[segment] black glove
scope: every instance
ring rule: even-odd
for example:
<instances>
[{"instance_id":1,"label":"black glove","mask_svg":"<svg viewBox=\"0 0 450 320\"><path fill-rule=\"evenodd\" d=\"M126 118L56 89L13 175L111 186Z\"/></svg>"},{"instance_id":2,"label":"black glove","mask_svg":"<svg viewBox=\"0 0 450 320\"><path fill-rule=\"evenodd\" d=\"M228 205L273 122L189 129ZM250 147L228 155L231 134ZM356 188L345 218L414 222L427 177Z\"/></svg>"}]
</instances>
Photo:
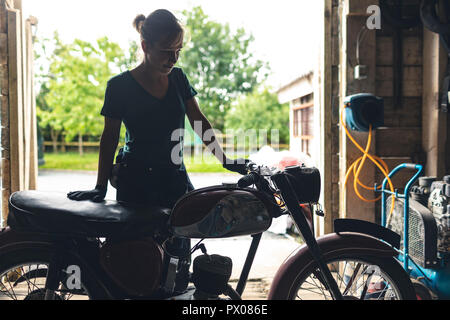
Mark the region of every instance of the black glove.
<instances>
[{"instance_id":1,"label":"black glove","mask_svg":"<svg viewBox=\"0 0 450 320\"><path fill-rule=\"evenodd\" d=\"M250 161L251 160L239 158L241 159L237 159L233 160L227 159L223 165L224 168L230 171L238 173L242 175L246 175L248 172L247 165Z\"/></svg>"},{"instance_id":2,"label":"black glove","mask_svg":"<svg viewBox=\"0 0 450 320\"><path fill-rule=\"evenodd\" d=\"M104 186L97 185L94 190L84 191L79 191L69 192L67 195L69 199L79 201L87 200L91 200L95 202L102 202L106 196L107 188L108 187Z\"/></svg>"}]
</instances>

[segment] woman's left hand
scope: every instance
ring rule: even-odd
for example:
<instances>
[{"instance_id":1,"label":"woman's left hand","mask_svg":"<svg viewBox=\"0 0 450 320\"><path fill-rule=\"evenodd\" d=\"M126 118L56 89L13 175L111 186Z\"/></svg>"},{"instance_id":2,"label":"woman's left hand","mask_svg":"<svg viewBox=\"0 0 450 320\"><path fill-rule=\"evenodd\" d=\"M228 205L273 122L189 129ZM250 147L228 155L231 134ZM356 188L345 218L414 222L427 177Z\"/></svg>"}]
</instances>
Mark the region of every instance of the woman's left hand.
<instances>
[{"instance_id":1,"label":"woman's left hand","mask_svg":"<svg viewBox=\"0 0 450 320\"><path fill-rule=\"evenodd\" d=\"M68 198L72 200L78 201L91 200L94 202L102 202L104 199L106 195L107 191L107 187L101 186L96 186L95 189L86 191L79 191L69 192L67 195Z\"/></svg>"}]
</instances>

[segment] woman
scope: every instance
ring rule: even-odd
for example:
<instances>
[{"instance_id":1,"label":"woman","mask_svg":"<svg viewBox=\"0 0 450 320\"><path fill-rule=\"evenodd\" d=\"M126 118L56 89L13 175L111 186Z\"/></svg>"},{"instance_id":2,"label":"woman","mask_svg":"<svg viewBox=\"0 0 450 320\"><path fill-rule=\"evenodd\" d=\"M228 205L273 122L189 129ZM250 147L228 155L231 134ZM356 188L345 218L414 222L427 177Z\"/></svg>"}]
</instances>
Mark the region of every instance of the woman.
<instances>
[{"instance_id":1,"label":"woman","mask_svg":"<svg viewBox=\"0 0 450 320\"><path fill-rule=\"evenodd\" d=\"M186 76L180 68L175 68L183 44L184 30L174 15L166 10L157 10L147 17L140 15L135 18L134 25L141 36L141 43L144 54L144 60L136 69L117 75L108 81L104 104L101 113L104 117L104 129L100 144L97 184L93 190L69 192L68 197L73 200L84 200L103 201L106 194L108 181L113 167L113 162L119 139L121 123L124 122L127 130L125 144L117 159L120 164L117 185L117 200L129 203L157 205L171 209L180 197L194 189L190 181L183 163L179 161L181 152L174 152L183 142L181 137L173 140L173 133L184 128L186 115L194 128L201 127L201 132L196 132L202 139L206 130L212 130L211 125L201 111L195 97L197 93L190 85ZM226 158L214 136L210 141L203 141L227 169L245 174L245 166L242 159L232 160ZM178 239L173 242L173 251L187 252L190 246L189 242ZM196 121L200 121L201 126L193 126Z\"/></svg>"},{"instance_id":2,"label":"woman","mask_svg":"<svg viewBox=\"0 0 450 320\"><path fill-rule=\"evenodd\" d=\"M127 128L125 146L119 154L120 163L125 164L121 170L117 187L117 200L138 203L157 203L171 208L183 194L193 189L183 163L179 164L179 157L173 155L174 151L182 142L182 137L176 141L172 138L175 131L184 128L184 120L186 115L194 128L200 127L203 131L198 133L202 139L205 132L212 130L211 125L201 111L195 97L197 93L190 85L186 76L180 68L175 68L183 44L184 30L173 14L166 10L157 10L146 18L142 14L136 17L134 25L141 35L141 43L144 54L144 61L136 68L114 77L108 81L102 113L105 123L100 145L97 185L93 190L70 192L67 197L74 200L87 200L102 201L106 195L107 185L113 165L114 156L118 143L122 120ZM231 171L245 173L242 159L232 160L226 158L214 135L211 140L204 142L224 166ZM194 126L194 122L201 122L200 126Z\"/></svg>"}]
</instances>

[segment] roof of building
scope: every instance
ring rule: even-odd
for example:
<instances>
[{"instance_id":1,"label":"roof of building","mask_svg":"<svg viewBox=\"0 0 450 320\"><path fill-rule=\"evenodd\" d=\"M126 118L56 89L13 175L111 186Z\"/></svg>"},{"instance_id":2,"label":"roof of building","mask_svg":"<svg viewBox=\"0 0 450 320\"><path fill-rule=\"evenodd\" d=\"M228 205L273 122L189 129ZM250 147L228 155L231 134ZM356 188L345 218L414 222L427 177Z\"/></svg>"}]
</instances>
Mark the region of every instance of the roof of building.
<instances>
[{"instance_id":1,"label":"roof of building","mask_svg":"<svg viewBox=\"0 0 450 320\"><path fill-rule=\"evenodd\" d=\"M276 92L278 94L282 91L290 87L303 79L311 77L314 73L312 70L309 71L303 74L284 85L279 88Z\"/></svg>"}]
</instances>

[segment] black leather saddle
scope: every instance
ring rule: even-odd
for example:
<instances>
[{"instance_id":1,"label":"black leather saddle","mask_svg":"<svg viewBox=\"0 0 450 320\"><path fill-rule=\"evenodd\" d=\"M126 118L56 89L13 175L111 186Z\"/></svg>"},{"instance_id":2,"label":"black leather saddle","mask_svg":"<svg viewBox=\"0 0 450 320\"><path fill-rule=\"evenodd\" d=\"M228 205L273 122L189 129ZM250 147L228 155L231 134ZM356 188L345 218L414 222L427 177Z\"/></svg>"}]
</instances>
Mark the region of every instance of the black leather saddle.
<instances>
[{"instance_id":1,"label":"black leather saddle","mask_svg":"<svg viewBox=\"0 0 450 320\"><path fill-rule=\"evenodd\" d=\"M66 194L60 193L32 191L20 191L12 194L9 200L9 206L8 225L13 229L30 232L37 232L57 235L85 237L122 237L142 235L149 235L156 231L162 231L166 230L171 209L153 206L149 207L135 206L120 202L107 200L100 203L89 201L74 201L67 198Z\"/></svg>"}]
</instances>

